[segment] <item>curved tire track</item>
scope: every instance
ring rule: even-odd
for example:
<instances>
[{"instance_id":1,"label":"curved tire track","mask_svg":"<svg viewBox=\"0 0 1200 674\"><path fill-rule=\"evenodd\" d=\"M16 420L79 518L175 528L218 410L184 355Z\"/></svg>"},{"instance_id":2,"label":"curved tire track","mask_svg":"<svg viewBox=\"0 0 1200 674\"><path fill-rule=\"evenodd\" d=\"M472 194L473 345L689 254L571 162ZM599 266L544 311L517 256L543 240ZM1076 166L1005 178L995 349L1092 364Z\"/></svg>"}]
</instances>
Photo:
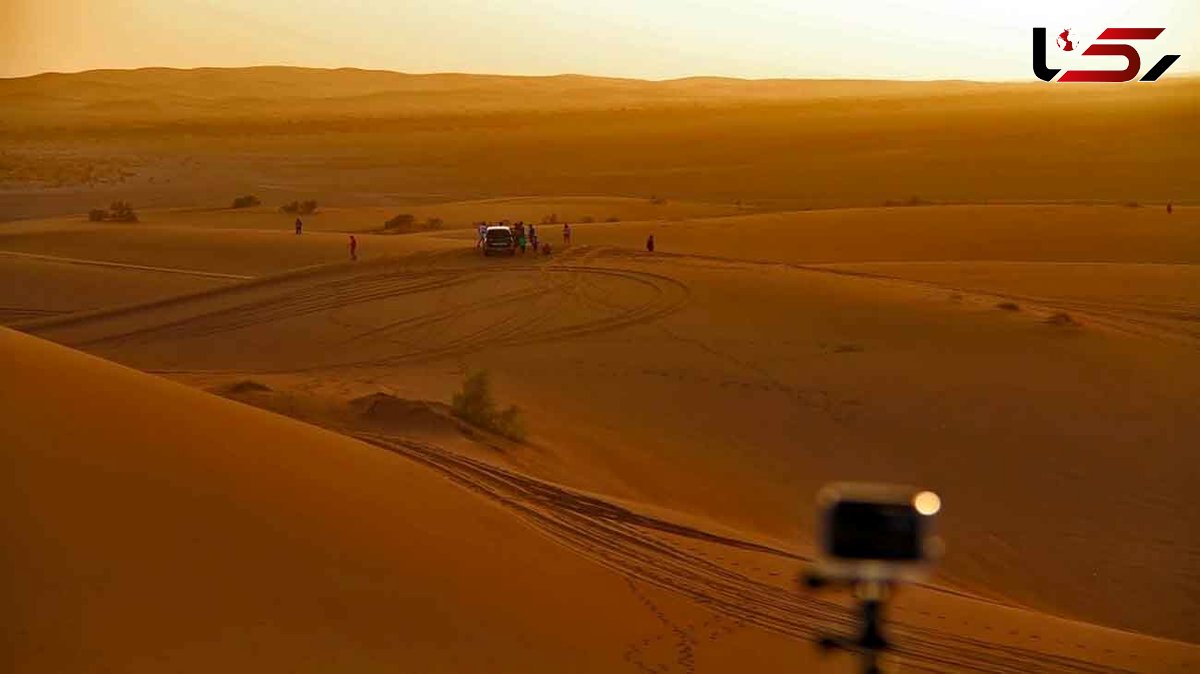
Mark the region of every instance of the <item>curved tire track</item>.
<instances>
[{"instance_id":1,"label":"curved tire track","mask_svg":"<svg viewBox=\"0 0 1200 674\"><path fill-rule=\"evenodd\" d=\"M434 445L387 435L355 433L356 438L406 456L439 471L460 485L496 501L563 544L623 574L684 595L733 620L812 642L827 631L848 632L854 627L855 617L844 607L830 601L767 584L720 565L660 538L645 535L650 530L795 559L793 554L658 519L591 496L442 449ZM970 671L1009 674L1032 672L1076 672L1107 674L1128 670L1064 656L957 635L945 631L896 622L889 628L896 645L891 655L913 667L936 672Z\"/></svg>"}]
</instances>

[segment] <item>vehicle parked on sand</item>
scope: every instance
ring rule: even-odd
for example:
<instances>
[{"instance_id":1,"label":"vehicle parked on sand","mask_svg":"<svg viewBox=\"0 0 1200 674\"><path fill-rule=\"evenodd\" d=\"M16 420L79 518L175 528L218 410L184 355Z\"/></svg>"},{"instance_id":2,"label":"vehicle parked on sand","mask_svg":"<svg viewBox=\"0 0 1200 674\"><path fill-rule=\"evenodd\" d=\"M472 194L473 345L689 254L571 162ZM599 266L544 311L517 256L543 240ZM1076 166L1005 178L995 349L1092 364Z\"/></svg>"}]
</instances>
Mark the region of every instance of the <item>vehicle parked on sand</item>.
<instances>
[{"instance_id":1,"label":"vehicle parked on sand","mask_svg":"<svg viewBox=\"0 0 1200 674\"><path fill-rule=\"evenodd\" d=\"M484 240L483 251L485 256L496 254L513 256L516 251L516 239L509 227L505 226L491 226L486 229Z\"/></svg>"}]
</instances>

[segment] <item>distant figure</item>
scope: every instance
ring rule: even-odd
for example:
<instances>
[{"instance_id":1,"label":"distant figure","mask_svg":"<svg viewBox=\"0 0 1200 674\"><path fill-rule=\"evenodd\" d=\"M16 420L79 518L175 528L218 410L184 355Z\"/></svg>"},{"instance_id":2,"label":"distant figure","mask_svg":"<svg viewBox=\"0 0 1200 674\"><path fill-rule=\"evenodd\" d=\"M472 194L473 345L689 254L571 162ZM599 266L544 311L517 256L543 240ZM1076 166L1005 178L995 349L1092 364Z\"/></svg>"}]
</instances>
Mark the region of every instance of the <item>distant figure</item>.
<instances>
[{"instance_id":1,"label":"distant figure","mask_svg":"<svg viewBox=\"0 0 1200 674\"><path fill-rule=\"evenodd\" d=\"M571 241L571 229L569 223L564 223L563 228L563 235L564 245L570 245Z\"/></svg>"},{"instance_id":2,"label":"distant figure","mask_svg":"<svg viewBox=\"0 0 1200 674\"><path fill-rule=\"evenodd\" d=\"M350 256L352 261L357 261L357 241L355 235L349 235L349 248Z\"/></svg>"},{"instance_id":3,"label":"distant figure","mask_svg":"<svg viewBox=\"0 0 1200 674\"><path fill-rule=\"evenodd\" d=\"M1170 201L1168 201L1166 209L1167 210L1167 214L1170 215L1173 213L1173 203Z\"/></svg>"},{"instance_id":4,"label":"distant figure","mask_svg":"<svg viewBox=\"0 0 1200 674\"><path fill-rule=\"evenodd\" d=\"M299 236L302 232L303 225L302 220L298 217L295 221L294 225L295 229L295 234Z\"/></svg>"},{"instance_id":5,"label":"distant figure","mask_svg":"<svg viewBox=\"0 0 1200 674\"><path fill-rule=\"evenodd\" d=\"M487 223L482 221L478 226L477 231L478 231L478 235L476 247L478 248L482 248L485 242L486 237Z\"/></svg>"},{"instance_id":6,"label":"distant figure","mask_svg":"<svg viewBox=\"0 0 1200 674\"><path fill-rule=\"evenodd\" d=\"M536 230L535 225L531 223L529 226L528 231L529 239L531 247L536 251L538 248L538 239Z\"/></svg>"},{"instance_id":7,"label":"distant figure","mask_svg":"<svg viewBox=\"0 0 1200 674\"><path fill-rule=\"evenodd\" d=\"M655 249L655 242L654 235L651 233L648 237L646 244L646 250L651 253L653 253Z\"/></svg>"}]
</instances>

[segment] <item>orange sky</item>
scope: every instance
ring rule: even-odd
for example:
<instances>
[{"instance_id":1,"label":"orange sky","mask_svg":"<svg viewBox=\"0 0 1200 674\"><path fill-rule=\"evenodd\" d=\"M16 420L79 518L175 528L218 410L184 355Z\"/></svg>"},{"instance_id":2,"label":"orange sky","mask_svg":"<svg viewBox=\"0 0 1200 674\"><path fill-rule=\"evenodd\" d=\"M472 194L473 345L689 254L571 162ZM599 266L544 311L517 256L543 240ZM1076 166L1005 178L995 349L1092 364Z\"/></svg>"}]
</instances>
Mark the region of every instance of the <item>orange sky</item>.
<instances>
[{"instance_id":1,"label":"orange sky","mask_svg":"<svg viewBox=\"0 0 1200 674\"><path fill-rule=\"evenodd\" d=\"M0 0L0 24L8 28L6 40L0 41L0 77L98 68L228 66L275 64L327 67L346 66L420 72L468 72L518 74L576 73L657 79L696 75L791 77L1030 79L1030 27L1073 28L1084 42L1107 26L1166 26L1160 39L1140 46L1147 62L1166 52L1184 55L1171 72L1196 71L1194 53L1200 45L1200 1L1184 0L863 0L856 2L810 2L799 0L606 0L440 0L432 4L387 0L92 0ZM1069 55L1059 52L1053 65L1070 67ZM1103 59L1093 57L1092 67L1111 67Z\"/></svg>"}]
</instances>

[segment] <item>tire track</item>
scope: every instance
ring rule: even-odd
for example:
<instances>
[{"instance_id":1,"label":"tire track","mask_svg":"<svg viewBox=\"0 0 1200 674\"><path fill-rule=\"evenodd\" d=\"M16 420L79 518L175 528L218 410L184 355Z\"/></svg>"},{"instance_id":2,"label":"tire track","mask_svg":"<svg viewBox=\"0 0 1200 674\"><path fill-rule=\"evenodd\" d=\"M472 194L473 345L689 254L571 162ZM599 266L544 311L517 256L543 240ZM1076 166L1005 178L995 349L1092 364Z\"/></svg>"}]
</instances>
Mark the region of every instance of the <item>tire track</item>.
<instances>
[{"instance_id":1,"label":"tire track","mask_svg":"<svg viewBox=\"0 0 1200 674\"><path fill-rule=\"evenodd\" d=\"M345 278L166 322L75 342L75 346L87 347L153 343L164 340L199 339L287 319L385 299L447 290L485 281L492 274L530 274L534 282L523 287L383 323L347 336L340 344L376 339L400 343L405 337L438 328L421 346L418 336L410 340L418 343L381 356L322 361L311 366L245 369L237 371L258 374L308 372L328 369L385 366L457 356L492 347L545 342L601 333L651 322L677 311L688 300L689 288L675 279L660 274L603 267L560 264L506 266L482 271L477 268L448 268ZM520 311L520 304L570 296L584 297L578 290L586 279L602 279L638 288L646 298L624 303L585 298L585 305L601 308L582 319L562 325L553 306L538 311ZM453 334L453 322L460 317L500 310L501 316L463 334Z\"/></svg>"},{"instance_id":2,"label":"tire track","mask_svg":"<svg viewBox=\"0 0 1200 674\"><path fill-rule=\"evenodd\" d=\"M834 263L794 263L778 260L746 259L699 254L657 252L656 256L680 259L692 259L723 264L779 267L814 273L893 283L934 290L967 294L995 301L1016 301L1048 313L1058 310L1070 311L1094 324L1135 336L1170 340L1200 346L1200 309L1170 309L1158 306L1116 302L1111 303L1025 295L960 286L838 266ZM625 249L604 249L604 255L612 258L634 260L644 258L645 254ZM1193 330L1191 324L1199 325Z\"/></svg>"},{"instance_id":3,"label":"tire track","mask_svg":"<svg viewBox=\"0 0 1200 674\"><path fill-rule=\"evenodd\" d=\"M205 337L294 317L298 317L351 305L434 290L472 282L473 276L456 276L447 272L418 274L412 273L363 278L341 279L329 283L292 290L280 295L190 316L176 320L78 342L76 346L91 346L133 340L150 341L160 339Z\"/></svg>"},{"instance_id":4,"label":"tire track","mask_svg":"<svg viewBox=\"0 0 1200 674\"><path fill-rule=\"evenodd\" d=\"M635 512L601 499L447 451L433 445L386 435L354 433L359 439L398 453L436 469L460 485L496 501L563 544L625 575L682 594L729 619L812 642L822 633L852 631L856 619L843 605L762 582L695 554L650 532L657 532L795 559L796 555L749 542L716 535ZM944 672L972 671L1011 674L1030 672L1080 672L1100 674L1129 671L1084 660L959 635L895 621L890 628L896 646L891 656L920 669Z\"/></svg>"}]
</instances>

